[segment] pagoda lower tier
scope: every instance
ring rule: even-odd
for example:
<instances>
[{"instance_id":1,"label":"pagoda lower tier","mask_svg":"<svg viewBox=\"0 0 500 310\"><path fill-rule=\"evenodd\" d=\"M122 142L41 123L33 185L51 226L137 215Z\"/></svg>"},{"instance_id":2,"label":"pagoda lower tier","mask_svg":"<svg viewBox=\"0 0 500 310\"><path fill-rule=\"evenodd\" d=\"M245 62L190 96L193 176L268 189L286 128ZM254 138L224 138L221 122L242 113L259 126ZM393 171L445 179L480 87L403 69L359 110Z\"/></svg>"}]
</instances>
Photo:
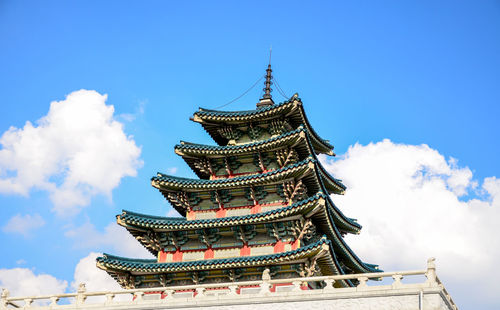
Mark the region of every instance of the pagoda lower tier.
<instances>
[{"instance_id":1,"label":"pagoda lower tier","mask_svg":"<svg viewBox=\"0 0 500 310\"><path fill-rule=\"evenodd\" d=\"M269 255L298 249L303 246L307 246L317 240L324 233L332 242L331 246L336 254L334 259L337 265L343 265L343 272L356 273L378 271L373 266L362 262L347 245L333 223L331 210L328 206L328 196L318 192L316 195L288 206L261 213L216 219L200 220L187 220L183 218L174 218L156 217L125 211L117 217L117 222L128 230L144 246L156 257L158 263L184 262L201 260L264 255Z\"/></svg>"},{"instance_id":2,"label":"pagoda lower tier","mask_svg":"<svg viewBox=\"0 0 500 310\"><path fill-rule=\"evenodd\" d=\"M241 176L232 178L212 179L188 179L160 174L152 179L152 185L158 189L176 209L180 214L185 216L189 220L220 218L258 213L280 208L314 195L319 192L326 193L339 192L345 188L341 182L328 174L314 157L311 156L304 160L266 173ZM328 196L328 203L333 212L334 222L342 233L358 233L361 227L355 220L345 217Z\"/></svg>"},{"instance_id":3,"label":"pagoda lower tier","mask_svg":"<svg viewBox=\"0 0 500 310\"><path fill-rule=\"evenodd\" d=\"M250 281L261 279L264 270L269 269L271 278L287 278L306 277L320 274L327 275L342 274L342 268L336 260L334 251L331 246L331 242L325 236L309 245L293 250L267 255L235 257L218 259L212 259L183 262L159 263L155 260L141 259L131 259L105 254L97 259L97 266L107 271L123 288L136 288L159 287L207 283L235 282ZM339 287L351 286L355 283L348 281L337 281L334 286Z\"/></svg>"}]
</instances>

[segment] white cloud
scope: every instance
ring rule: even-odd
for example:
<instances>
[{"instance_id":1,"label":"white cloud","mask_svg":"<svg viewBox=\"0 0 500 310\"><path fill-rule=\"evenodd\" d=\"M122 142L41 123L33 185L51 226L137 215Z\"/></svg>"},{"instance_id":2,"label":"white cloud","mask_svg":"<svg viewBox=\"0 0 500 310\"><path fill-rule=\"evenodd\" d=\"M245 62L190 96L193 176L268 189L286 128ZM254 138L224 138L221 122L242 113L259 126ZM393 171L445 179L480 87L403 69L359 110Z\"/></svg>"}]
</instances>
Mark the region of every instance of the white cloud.
<instances>
[{"instance_id":1,"label":"white cloud","mask_svg":"<svg viewBox=\"0 0 500 310\"><path fill-rule=\"evenodd\" d=\"M103 232L98 231L93 224L87 222L81 226L67 231L64 235L75 240L75 247L86 249L100 249L110 253L122 256L136 258L145 258L154 259L153 255L146 250L126 229L115 223L110 223L105 227ZM85 283L87 291L120 290L121 288L114 279L105 272L96 266L96 259L101 253L92 252L88 255L80 260L75 269L74 280L71 284L72 290L76 291L80 283ZM114 300L130 300L130 295L117 295ZM90 298L88 302L99 302L104 300L101 297Z\"/></svg>"},{"instance_id":2,"label":"white cloud","mask_svg":"<svg viewBox=\"0 0 500 310\"><path fill-rule=\"evenodd\" d=\"M2 229L4 232L13 233L18 233L24 235L25 237L29 236L32 231L41 227L45 225L45 222L42 217L38 214L30 215L31 214L22 215L18 214L9 219L9 220L6 224Z\"/></svg>"},{"instance_id":3,"label":"white cloud","mask_svg":"<svg viewBox=\"0 0 500 310\"><path fill-rule=\"evenodd\" d=\"M57 279L51 275L45 274L40 274L36 275L32 270L24 268L15 268L11 269L0 269L0 287L8 289L11 296L27 296L53 294L60 294L64 292L68 285L67 281Z\"/></svg>"},{"instance_id":4,"label":"white cloud","mask_svg":"<svg viewBox=\"0 0 500 310\"><path fill-rule=\"evenodd\" d=\"M87 291L117 291L122 289L115 280L104 271L96 267L96 258L102 254L100 253L91 252L90 254L79 261L75 268L73 280L69 288L67 281L57 279L51 275L45 274L40 274L36 275L32 270L24 268L0 269L0 288L7 288L11 296L17 297L28 296L53 295L65 293L67 290L71 292L76 292L80 283L85 283ZM91 303L104 301L106 297L89 297L86 301ZM130 300L132 296L128 295L117 295L114 300ZM47 303L49 300L40 300L41 304Z\"/></svg>"},{"instance_id":5,"label":"white cloud","mask_svg":"<svg viewBox=\"0 0 500 310\"><path fill-rule=\"evenodd\" d=\"M152 258L152 256L127 230L114 222L109 224L105 227L103 232L98 231L93 224L87 222L81 226L68 230L64 235L74 240L75 247L85 249L101 249L119 255L136 258Z\"/></svg>"},{"instance_id":6,"label":"white cloud","mask_svg":"<svg viewBox=\"0 0 500 310\"><path fill-rule=\"evenodd\" d=\"M114 279L103 270L96 267L96 257L103 255L100 253L91 252L89 255L81 259L75 268L74 279L71 285L71 291L77 291L79 284L84 283L87 291L118 291L122 289ZM131 300L131 294L119 295L115 296L115 300L121 300L119 301ZM86 301L92 303L105 301L105 297L89 297Z\"/></svg>"},{"instance_id":7,"label":"white cloud","mask_svg":"<svg viewBox=\"0 0 500 310\"><path fill-rule=\"evenodd\" d=\"M96 257L103 255L100 253L91 252L89 255L81 259L75 268L74 277L74 281L70 284L73 291L77 291L79 283L85 283L87 291L119 290L121 288L115 280L104 271L96 267Z\"/></svg>"},{"instance_id":8,"label":"white cloud","mask_svg":"<svg viewBox=\"0 0 500 310\"><path fill-rule=\"evenodd\" d=\"M499 236L500 204L500 180L494 177L485 179L478 190L470 168L459 168L455 159L446 160L439 152L425 145L413 145L395 144L388 140L364 146L357 144L349 148L348 152L336 160L321 158L327 170L342 179L347 188L345 196L332 196L333 200L347 216L356 218L363 227L361 234L347 237L347 242L361 258L368 262L380 264L381 268L387 270L413 269L425 266L426 257L437 257L438 274L456 299L479 302L482 297L494 299L499 294L497 282L500 273L496 265L500 257L500 243L495 239Z\"/></svg>"},{"instance_id":9,"label":"white cloud","mask_svg":"<svg viewBox=\"0 0 500 310\"><path fill-rule=\"evenodd\" d=\"M79 208L88 205L93 196L100 194L110 197L112 190L118 186L124 176L135 176L142 163L139 158L141 150L137 147L133 138L124 133L122 124L113 118L114 106L105 104L108 95L101 95L95 91L81 90L69 94L65 100L51 102L48 114L37 121L35 125L28 121L22 129L12 127L0 137L0 193L27 195L33 188L48 191L56 212L60 214L73 214L78 212Z\"/></svg>"}]
</instances>

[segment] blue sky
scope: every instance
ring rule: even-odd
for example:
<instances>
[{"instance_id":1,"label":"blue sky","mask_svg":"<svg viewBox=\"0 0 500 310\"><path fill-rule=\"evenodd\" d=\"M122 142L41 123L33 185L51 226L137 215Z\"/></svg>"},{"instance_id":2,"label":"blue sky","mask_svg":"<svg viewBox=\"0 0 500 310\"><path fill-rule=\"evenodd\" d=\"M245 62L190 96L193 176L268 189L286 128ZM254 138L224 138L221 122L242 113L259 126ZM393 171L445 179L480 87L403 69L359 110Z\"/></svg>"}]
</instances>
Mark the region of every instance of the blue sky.
<instances>
[{"instance_id":1,"label":"blue sky","mask_svg":"<svg viewBox=\"0 0 500 310\"><path fill-rule=\"evenodd\" d=\"M304 103L310 120L321 136L332 141L340 160L349 160L348 148L357 143L363 147L389 138L393 147L426 145L446 159L446 165L462 173L467 168L471 172L466 194L456 192L458 201L479 200L492 203L496 196L481 187L485 178L500 176L498 160L500 131L500 3L496 1L319 1L306 4L300 1L201 2L48 1L44 2L2 1L0 5L0 89L1 93L0 134L7 132L11 126L22 129L29 120L36 128L38 119L47 116L52 101L64 101L67 95L82 89L108 95L105 105L114 105L113 121L123 124L123 133L141 150L134 167L137 176L128 176L125 172L106 194L83 191L89 200L70 215L56 213L50 190L34 186L23 195L0 187L0 239L5 251L0 258L0 269L26 268L72 283L76 265L91 252L115 251L110 241L83 243L90 230L102 236L121 208L165 216L171 209L161 195L150 186L150 178L158 171L193 177L193 173L173 151L173 146L181 140L212 144L207 133L188 119L198 107L215 108L237 97L264 74L271 44L274 75L288 96L298 91ZM260 84L242 98L224 109L253 109L262 92ZM37 216L32 228L22 232L4 228L16 214L26 220L26 215ZM64 170L46 178L57 187L62 187L66 176ZM464 308L478 303L473 297L455 296ZM9 170L0 163L0 181L20 172ZM486 298L482 308L495 307L499 304ZM272 93L276 101L284 100L276 91ZM450 293L462 291L459 284ZM483 236L498 243L495 236Z\"/></svg>"}]
</instances>

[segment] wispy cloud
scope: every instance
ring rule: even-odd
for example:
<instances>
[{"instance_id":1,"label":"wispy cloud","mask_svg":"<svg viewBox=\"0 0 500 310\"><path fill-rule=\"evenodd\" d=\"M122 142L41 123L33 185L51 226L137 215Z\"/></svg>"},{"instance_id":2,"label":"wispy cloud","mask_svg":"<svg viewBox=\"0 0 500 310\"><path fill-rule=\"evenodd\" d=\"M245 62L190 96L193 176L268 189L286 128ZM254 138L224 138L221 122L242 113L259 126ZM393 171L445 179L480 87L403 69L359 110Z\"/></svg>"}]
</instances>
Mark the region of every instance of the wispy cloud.
<instances>
[{"instance_id":1,"label":"wispy cloud","mask_svg":"<svg viewBox=\"0 0 500 310\"><path fill-rule=\"evenodd\" d=\"M115 254L120 255L138 258L152 258L152 256L128 231L124 228L113 222L106 226L103 231L99 231L92 223L88 222L80 226L66 231L65 236L73 240L75 248L86 249L111 251Z\"/></svg>"},{"instance_id":2,"label":"wispy cloud","mask_svg":"<svg viewBox=\"0 0 500 310\"><path fill-rule=\"evenodd\" d=\"M45 225L45 222L42 217L38 214L30 215L31 214L22 215L18 214L9 219L9 221L2 228L3 231L9 233L15 233L24 235L26 237L30 236L32 231L37 229Z\"/></svg>"},{"instance_id":3,"label":"wispy cloud","mask_svg":"<svg viewBox=\"0 0 500 310\"><path fill-rule=\"evenodd\" d=\"M17 266L18 265L22 265L26 264L26 260L22 259L20 259L16 261Z\"/></svg>"},{"instance_id":4,"label":"wispy cloud","mask_svg":"<svg viewBox=\"0 0 500 310\"><path fill-rule=\"evenodd\" d=\"M144 114L145 110L145 107L147 103L147 100L140 100L138 105L135 110L134 113L123 113L118 116L120 118L124 120L124 121L131 122L133 121Z\"/></svg>"}]
</instances>

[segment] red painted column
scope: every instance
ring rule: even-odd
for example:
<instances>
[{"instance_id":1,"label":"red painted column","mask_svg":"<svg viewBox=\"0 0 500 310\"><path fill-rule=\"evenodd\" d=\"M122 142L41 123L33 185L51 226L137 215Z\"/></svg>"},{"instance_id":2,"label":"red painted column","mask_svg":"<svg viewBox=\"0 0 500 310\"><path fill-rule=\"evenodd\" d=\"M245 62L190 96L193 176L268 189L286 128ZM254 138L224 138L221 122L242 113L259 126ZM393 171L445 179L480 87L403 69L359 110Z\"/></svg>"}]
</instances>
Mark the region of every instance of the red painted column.
<instances>
[{"instance_id":1,"label":"red painted column","mask_svg":"<svg viewBox=\"0 0 500 310\"><path fill-rule=\"evenodd\" d=\"M160 251L158 254L158 261L159 263L166 262L167 253L163 251Z\"/></svg>"},{"instance_id":2,"label":"red painted column","mask_svg":"<svg viewBox=\"0 0 500 310\"><path fill-rule=\"evenodd\" d=\"M251 250L246 243L245 243L243 247L240 250L240 256L249 256L251 251Z\"/></svg>"},{"instance_id":3,"label":"red painted column","mask_svg":"<svg viewBox=\"0 0 500 310\"><path fill-rule=\"evenodd\" d=\"M218 218L222 218L226 216L226 209L224 209L221 207L216 213L216 217Z\"/></svg>"},{"instance_id":4,"label":"red painted column","mask_svg":"<svg viewBox=\"0 0 500 310\"><path fill-rule=\"evenodd\" d=\"M251 209L251 214L253 214L260 213L262 208L261 207L261 206L257 204L258 205L254 205Z\"/></svg>"},{"instance_id":5,"label":"red painted column","mask_svg":"<svg viewBox=\"0 0 500 310\"><path fill-rule=\"evenodd\" d=\"M204 253L204 259L213 259L214 257L214 252L212 248L208 248Z\"/></svg>"},{"instance_id":6,"label":"red painted column","mask_svg":"<svg viewBox=\"0 0 500 310\"><path fill-rule=\"evenodd\" d=\"M274 253L279 253L284 252L285 243L280 240L275 244L274 249Z\"/></svg>"},{"instance_id":7,"label":"red painted column","mask_svg":"<svg viewBox=\"0 0 500 310\"><path fill-rule=\"evenodd\" d=\"M173 262L178 262L182 261L183 253L183 252L178 249L177 248L176 252L173 253Z\"/></svg>"}]
</instances>

